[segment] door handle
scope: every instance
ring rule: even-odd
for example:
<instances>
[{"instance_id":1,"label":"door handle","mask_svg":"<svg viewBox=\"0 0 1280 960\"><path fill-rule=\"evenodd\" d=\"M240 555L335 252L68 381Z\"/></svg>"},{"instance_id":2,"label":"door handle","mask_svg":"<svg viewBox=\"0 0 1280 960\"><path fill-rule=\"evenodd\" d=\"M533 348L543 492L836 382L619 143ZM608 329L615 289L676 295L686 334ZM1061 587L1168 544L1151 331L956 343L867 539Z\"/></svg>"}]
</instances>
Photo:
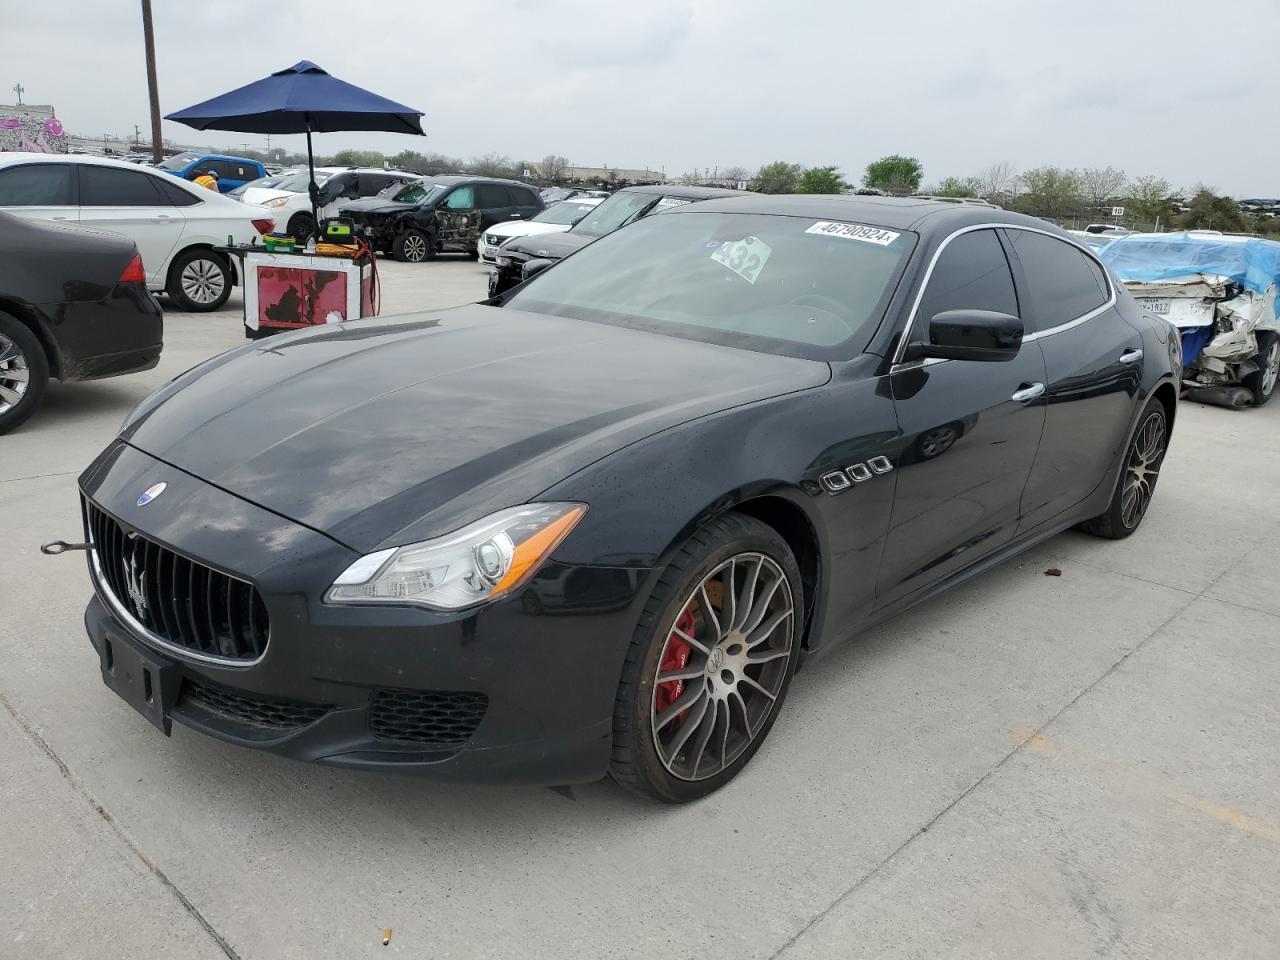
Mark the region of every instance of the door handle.
<instances>
[{"instance_id":1,"label":"door handle","mask_svg":"<svg viewBox=\"0 0 1280 960\"><path fill-rule=\"evenodd\" d=\"M1045 391L1045 384L1038 382L1023 386L1011 395L1011 400L1020 403L1026 403L1042 395Z\"/></svg>"},{"instance_id":2,"label":"door handle","mask_svg":"<svg viewBox=\"0 0 1280 960\"><path fill-rule=\"evenodd\" d=\"M69 219L68 217L64 216L53 216L51 219L55 221L65 221Z\"/></svg>"},{"instance_id":3,"label":"door handle","mask_svg":"<svg viewBox=\"0 0 1280 960\"><path fill-rule=\"evenodd\" d=\"M510 215L510 218L522 218L522 214L518 213L514 213Z\"/></svg>"},{"instance_id":4,"label":"door handle","mask_svg":"<svg viewBox=\"0 0 1280 960\"><path fill-rule=\"evenodd\" d=\"M1132 348L1123 352L1119 357L1119 361L1124 364L1131 364L1135 363L1143 357L1143 350L1140 348Z\"/></svg>"}]
</instances>

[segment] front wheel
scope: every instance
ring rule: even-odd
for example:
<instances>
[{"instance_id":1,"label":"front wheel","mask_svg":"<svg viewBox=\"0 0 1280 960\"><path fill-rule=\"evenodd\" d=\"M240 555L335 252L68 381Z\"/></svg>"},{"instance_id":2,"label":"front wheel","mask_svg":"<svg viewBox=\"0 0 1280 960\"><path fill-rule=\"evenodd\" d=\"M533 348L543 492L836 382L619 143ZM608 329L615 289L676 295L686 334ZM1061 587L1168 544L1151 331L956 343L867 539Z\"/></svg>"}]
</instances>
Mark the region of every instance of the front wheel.
<instances>
[{"instance_id":1,"label":"front wheel","mask_svg":"<svg viewBox=\"0 0 1280 960\"><path fill-rule=\"evenodd\" d=\"M195 249L184 252L176 259L171 267L167 291L172 302L181 309L196 312L209 312L221 308L230 296L232 281L229 265L221 256L207 249Z\"/></svg>"},{"instance_id":2,"label":"front wheel","mask_svg":"<svg viewBox=\"0 0 1280 960\"><path fill-rule=\"evenodd\" d=\"M1261 406L1267 403L1275 392L1277 384L1280 380L1280 334L1275 331L1259 331L1257 335L1259 370L1244 378L1242 382L1253 393L1253 406Z\"/></svg>"},{"instance_id":3,"label":"front wheel","mask_svg":"<svg viewBox=\"0 0 1280 960\"><path fill-rule=\"evenodd\" d=\"M1153 397L1144 408L1138 427L1127 449L1121 475L1111 501L1106 512L1080 525L1082 530L1109 539L1122 539L1133 533L1141 523L1150 504L1167 449L1168 439L1168 428L1166 411L1161 401Z\"/></svg>"},{"instance_id":4,"label":"front wheel","mask_svg":"<svg viewBox=\"0 0 1280 960\"><path fill-rule=\"evenodd\" d=\"M297 213L288 222L287 232L300 244L305 244L315 230L315 223L310 213Z\"/></svg>"},{"instance_id":5,"label":"front wheel","mask_svg":"<svg viewBox=\"0 0 1280 960\"><path fill-rule=\"evenodd\" d=\"M398 234L393 243L392 254L395 259L404 262L418 263L435 257L435 251L430 237L425 233L417 229L408 229Z\"/></svg>"},{"instance_id":6,"label":"front wheel","mask_svg":"<svg viewBox=\"0 0 1280 960\"><path fill-rule=\"evenodd\" d=\"M659 581L645 609L627 657L615 705L613 753L609 775L624 788L668 802L685 802L707 795L733 779L757 752L777 717L798 661L802 623L802 593L798 567L788 545L772 528L752 518L731 514L712 520L684 544Z\"/></svg>"}]
</instances>

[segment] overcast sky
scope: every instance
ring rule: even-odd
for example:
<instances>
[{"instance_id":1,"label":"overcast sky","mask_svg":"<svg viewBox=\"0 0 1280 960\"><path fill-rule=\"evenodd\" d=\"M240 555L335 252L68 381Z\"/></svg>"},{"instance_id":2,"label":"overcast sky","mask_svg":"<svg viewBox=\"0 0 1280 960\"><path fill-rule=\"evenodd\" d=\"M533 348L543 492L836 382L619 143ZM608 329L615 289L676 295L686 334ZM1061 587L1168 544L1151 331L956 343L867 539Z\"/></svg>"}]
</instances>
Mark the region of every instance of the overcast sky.
<instances>
[{"instance_id":1,"label":"overcast sky","mask_svg":"<svg viewBox=\"0 0 1280 960\"><path fill-rule=\"evenodd\" d=\"M328 134L317 139L319 153L358 146L393 153L408 148L466 158L491 151L529 160L558 152L575 164L664 169L671 177L696 167L756 166L779 158L810 165L836 164L852 179L875 157L894 152L919 156L929 183L1007 159L1019 170L1044 164L1121 167L1131 175L1155 173L1183 188L1203 181L1233 195L1280 195L1280 125L1276 124L1278 81L1273 39L1280 24L1280 0L1058 0L591 0L511 0L239 3L154 0L162 113L188 106L306 58L338 76L424 111L427 139L387 134ZM12 84L22 82L27 102L50 103L73 134L126 133L149 124L138 0L0 0L5 55L0 61L0 102L13 102ZM266 146L262 137L198 132L165 121L164 135L179 142ZM303 150L299 136L274 142Z\"/></svg>"}]
</instances>

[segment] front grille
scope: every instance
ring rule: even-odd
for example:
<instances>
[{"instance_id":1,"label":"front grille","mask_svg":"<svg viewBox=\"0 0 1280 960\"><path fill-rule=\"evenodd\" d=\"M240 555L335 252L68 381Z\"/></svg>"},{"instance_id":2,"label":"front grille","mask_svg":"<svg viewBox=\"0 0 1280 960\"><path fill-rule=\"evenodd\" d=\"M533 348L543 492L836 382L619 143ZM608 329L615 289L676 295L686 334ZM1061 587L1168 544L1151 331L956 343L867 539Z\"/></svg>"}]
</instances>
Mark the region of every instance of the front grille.
<instances>
[{"instance_id":1,"label":"front grille","mask_svg":"<svg viewBox=\"0 0 1280 960\"><path fill-rule=\"evenodd\" d=\"M511 238L505 236L501 236L493 234L488 234L485 238L487 243L494 246L498 246L506 240Z\"/></svg>"},{"instance_id":2,"label":"front grille","mask_svg":"<svg viewBox=\"0 0 1280 960\"><path fill-rule=\"evenodd\" d=\"M484 693L437 691L425 692L390 689L377 689L372 696L369 724L371 732L376 738L453 748L460 747L470 738L480 724L487 708L487 697Z\"/></svg>"},{"instance_id":3,"label":"front grille","mask_svg":"<svg viewBox=\"0 0 1280 960\"><path fill-rule=\"evenodd\" d=\"M222 573L179 554L127 528L86 499L86 517L97 560L99 588L153 634L168 643L193 652L232 660L253 661L263 656L269 637L269 617L261 596L252 584Z\"/></svg>"},{"instance_id":4,"label":"front grille","mask_svg":"<svg viewBox=\"0 0 1280 960\"><path fill-rule=\"evenodd\" d=\"M206 709L238 721L280 729L300 727L318 720L332 709L326 705L255 696L248 696L220 685L188 677L183 681L181 702L193 702Z\"/></svg>"}]
</instances>

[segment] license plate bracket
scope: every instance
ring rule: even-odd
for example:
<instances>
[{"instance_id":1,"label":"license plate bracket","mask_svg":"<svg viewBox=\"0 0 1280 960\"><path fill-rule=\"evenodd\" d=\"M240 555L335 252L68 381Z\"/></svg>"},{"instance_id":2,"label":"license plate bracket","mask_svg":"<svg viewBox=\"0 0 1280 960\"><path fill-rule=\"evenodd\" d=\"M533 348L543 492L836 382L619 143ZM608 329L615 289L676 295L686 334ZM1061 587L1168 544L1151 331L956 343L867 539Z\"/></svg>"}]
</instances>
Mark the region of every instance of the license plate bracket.
<instances>
[{"instance_id":1,"label":"license plate bracket","mask_svg":"<svg viewBox=\"0 0 1280 960\"><path fill-rule=\"evenodd\" d=\"M181 683L181 676L176 665L127 638L106 631L99 650L101 671L104 683L151 722L167 736L171 734L170 710L177 699Z\"/></svg>"}]
</instances>

